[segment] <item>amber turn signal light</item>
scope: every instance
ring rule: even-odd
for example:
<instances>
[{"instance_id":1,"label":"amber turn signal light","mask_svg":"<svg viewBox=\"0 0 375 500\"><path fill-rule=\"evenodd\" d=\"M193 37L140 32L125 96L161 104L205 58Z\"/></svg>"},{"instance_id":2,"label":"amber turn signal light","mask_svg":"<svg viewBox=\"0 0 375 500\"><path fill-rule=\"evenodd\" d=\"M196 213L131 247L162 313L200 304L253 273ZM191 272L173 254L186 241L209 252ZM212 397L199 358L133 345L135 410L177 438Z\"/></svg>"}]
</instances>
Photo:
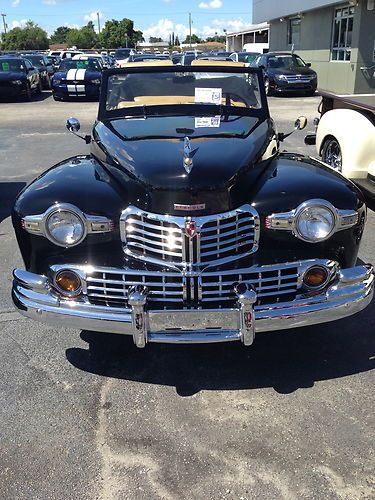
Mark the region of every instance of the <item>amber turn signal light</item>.
<instances>
[{"instance_id":1,"label":"amber turn signal light","mask_svg":"<svg viewBox=\"0 0 375 500\"><path fill-rule=\"evenodd\" d=\"M303 280L305 286L310 289L314 289L319 288L326 284L328 277L328 272L325 268L318 266L313 266L306 271L304 275Z\"/></svg>"},{"instance_id":2,"label":"amber turn signal light","mask_svg":"<svg viewBox=\"0 0 375 500\"><path fill-rule=\"evenodd\" d=\"M81 289L81 280L79 276L75 272L67 270L63 270L65 271L61 271L56 275L55 282L60 291L65 294L70 296L79 294Z\"/></svg>"}]
</instances>

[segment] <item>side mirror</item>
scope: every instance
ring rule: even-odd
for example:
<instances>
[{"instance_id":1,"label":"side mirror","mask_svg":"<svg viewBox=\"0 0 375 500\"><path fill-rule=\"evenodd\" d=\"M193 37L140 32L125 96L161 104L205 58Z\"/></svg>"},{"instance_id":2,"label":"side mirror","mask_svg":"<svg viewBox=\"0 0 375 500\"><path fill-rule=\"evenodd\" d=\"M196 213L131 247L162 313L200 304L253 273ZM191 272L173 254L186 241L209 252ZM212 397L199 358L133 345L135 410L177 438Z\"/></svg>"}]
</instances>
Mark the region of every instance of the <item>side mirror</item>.
<instances>
[{"instance_id":1,"label":"side mirror","mask_svg":"<svg viewBox=\"0 0 375 500\"><path fill-rule=\"evenodd\" d=\"M302 130L306 127L307 123L307 118L304 116L299 116L296 121L294 126L296 130Z\"/></svg>"},{"instance_id":2,"label":"side mirror","mask_svg":"<svg viewBox=\"0 0 375 500\"><path fill-rule=\"evenodd\" d=\"M79 120L73 117L71 117L67 119L66 126L69 131L73 133L77 133L80 129L80 124Z\"/></svg>"},{"instance_id":3,"label":"side mirror","mask_svg":"<svg viewBox=\"0 0 375 500\"><path fill-rule=\"evenodd\" d=\"M309 62L307 63L306 64L307 67L311 67L311 63Z\"/></svg>"},{"instance_id":4,"label":"side mirror","mask_svg":"<svg viewBox=\"0 0 375 500\"><path fill-rule=\"evenodd\" d=\"M304 116L299 116L295 122L294 126L294 130L291 132L286 134L284 133L278 133L277 136L278 140L281 142L291 135L295 130L301 130L305 128L307 124L307 118Z\"/></svg>"},{"instance_id":5,"label":"side mirror","mask_svg":"<svg viewBox=\"0 0 375 500\"><path fill-rule=\"evenodd\" d=\"M29 71L34 71L36 68L33 66L29 68Z\"/></svg>"},{"instance_id":6,"label":"side mirror","mask_svg":"<svg viewBox=\"0 0 375 500\"><path fill-rule=\"evenodd\" d=\"M259 65L259 67L258 65L259 69L265 70L265 66L263 65Z\"/></svg>"},{"instance_id":7,"label":"side mirror","mask_svg":"<svg viewBox=\"0 0 375 500\"><path fill-rule=\"evenodd\" d=\"M86 144L90 144L91 142L91 136L89 135L82 136L77 133L80 129L80 124L79 120L73 117L71 117L67 119L66 126L69 131L78 137L84 140Z\"/></svg>"}]
</instances>

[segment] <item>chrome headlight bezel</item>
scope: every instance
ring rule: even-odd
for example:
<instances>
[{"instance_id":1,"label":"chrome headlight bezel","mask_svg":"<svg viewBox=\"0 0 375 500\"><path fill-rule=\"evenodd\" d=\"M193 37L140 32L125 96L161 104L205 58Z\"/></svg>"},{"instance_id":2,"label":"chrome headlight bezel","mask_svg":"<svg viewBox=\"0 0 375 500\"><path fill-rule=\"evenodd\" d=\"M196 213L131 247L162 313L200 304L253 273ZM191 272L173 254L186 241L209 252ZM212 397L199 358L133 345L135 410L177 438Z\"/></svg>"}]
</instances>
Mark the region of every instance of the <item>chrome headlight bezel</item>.
<instances>
[{"instance_id":1,"label":"chrome headlight bezel","mask_svg":"<svg viewBox=\"0 0 375 500\"><path fill-rule=\"evenodd\" d=\"M79 244L86 238L87 234L87 226L84 214L76 207L72 205L65 204L51 207L45 212L44 217L44 232L47 239L53 243L57 245L62 247L67 248L73 247ZM49 226L49 222L54 215L63 213L64 212L71 214L77 219L81 226L82 232L80 236L77 240L72 243L68 243L60 241L51 234L51 230Z\"/></svg>"},{"instance_id":2,"label":"chrome headlight bezel","mask_svg":"<svg viewBox=\"0 0 375 500\"><path fill-rule=\"evenodd\" d=\"M318 243L326 240L330 238L335 231L338 223L338 216L337 211L333 205L327 201L323 200L311 200L302 204L296 209L294 225L294 230L298 238L304 241L311 243ZM331 216L331 222L329 231L322 237L310 237L302 231L301 224L302 216L309 211L314 210L318 210L320 209L323 214L324 212L330 216Z\"/></svg>"},{"instance_id":3,"label":"chrome headlight bezel","mask_svg":"<svg viewBox=\"0 0 375 500\"><path fill-rule=\"evenodd\" d=\"M267 229L274 230L289 231L296 237L301 240L310 243L319 243L327 240L336 232L348 229L358 224L359 218L359 212L355 210L336 209L329 201L322 199L311 199L301 204L295 209L289 212L275 213L266 217L265 224ZM328 211L332 216L333 223L330 232L322 238L307 238L300 229L298 222L304 212L308 209L320 207Z\"/></svg>"},{"instance_id":4,"label":"chrome headlight bezel","mask_svg":"<svg viewBox=\"0 0 375 500\"><path fill-rule=\"evenodd\" d=\"M83 242L88 234L93 234L108 233L114 231L114 224L112 220L104 216L90 215L84 213L74 205L66 203L58 203L48 208L43 214L25 216L22 220L22 226L24 230L31 234L45 237L55 245L65 248L70 248L78 245ZM52 236L48 227L48 221L54 214L63 212L64 211L69 212L78 218L82 226L83 232L79 239L73 243L70 244L64 243L56 239Z\"/></svg>"}]
</instances>

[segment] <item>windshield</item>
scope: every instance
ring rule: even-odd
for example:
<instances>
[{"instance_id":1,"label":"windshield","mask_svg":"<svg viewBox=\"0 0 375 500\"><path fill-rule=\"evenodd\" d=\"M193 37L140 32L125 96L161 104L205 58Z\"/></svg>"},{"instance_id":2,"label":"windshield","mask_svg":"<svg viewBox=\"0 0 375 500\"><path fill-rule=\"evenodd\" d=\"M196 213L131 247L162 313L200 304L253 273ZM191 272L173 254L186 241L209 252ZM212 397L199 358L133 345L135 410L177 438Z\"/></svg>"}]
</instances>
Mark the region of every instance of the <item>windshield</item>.
<instances>
[{"instance_id":1,"label":"windshield","mask_svg":"<svg viewBox=\"0 0 375 500\"><path fill-rule=\"evenodd\" d=\"M115 51L114 55L115 59L117 59L128 58L131 52L131 49L119 49Z\"/></svg>"},{"instance_id":2,"label":"windshield","mask_svg":"<svg viewBox=\"0 0 375 500\"><path fill-rule=\"evenodd\" d=\"M17 72L24 71L25 67L22 61L14 59L0 59L0 72Z\"/></svg>"},{"instance_id":3,"label":"windshield","mask_svg":"<svg viewBox=\"0 0 375 500\"><path fill-rule=\"evenodd\" d=\"M259 54L257 53L239 53L238 56L238 60L239 62L252 63L256 58Z\"/></svg>"},{"instance_id":4,"label":"windshield","mask_svg":"<svg viewBox=\"0 0 375 500\"><path fill-rule=\"evenodd\" d=\"M64 60L59 67L59 71L68 71L71 69L81 69L94 71L101 72L101 67L100 62L96 59L76 60L68 59Z\"/></svg>"},{"instance_id":5,"label":"windshield","mask_svg":"<svg viewBox=\"0 0 375 500\"><path fill-rule=\"evenodd\" d=\"M44 66L43 60L40 56L34 55L24 55L24 58L30 61L33 65L37 67L41 67Z\"/></svg>"},{"instance_id":6,"label":"windshield","mask_svg":"<svg viewBox=\"0 0 375 500\"><path fill-rule=\"evenodd\" d=\"M281 55L279 56L272 56L268 58L268 64L270 68L288 68L305 67L306 65L302 59L298 56L294 55Z\"/></svg>"},{"instance_id":7,"label":"windshield","mask_svg":"<svg viewBox=\"0 0 375 500\"><path fill-rule=\"evenodd\" d=\"M239 110L258 109L262 108L259 87L258 73L244 72L242 67L238 72L231 72L232 68L228 67L215 67L216 71L204 66L200 67L194 67L188 72L182 70L172 69L166 72L164 67L163 72L154 68L150 71L124 73L118 72L108 77L106 103L106 111L124 110L124 114L132 115L132 108L160 106L192 105L201 110L206 105L225 107L229 110Z\"/></svg>"}]
</instances>

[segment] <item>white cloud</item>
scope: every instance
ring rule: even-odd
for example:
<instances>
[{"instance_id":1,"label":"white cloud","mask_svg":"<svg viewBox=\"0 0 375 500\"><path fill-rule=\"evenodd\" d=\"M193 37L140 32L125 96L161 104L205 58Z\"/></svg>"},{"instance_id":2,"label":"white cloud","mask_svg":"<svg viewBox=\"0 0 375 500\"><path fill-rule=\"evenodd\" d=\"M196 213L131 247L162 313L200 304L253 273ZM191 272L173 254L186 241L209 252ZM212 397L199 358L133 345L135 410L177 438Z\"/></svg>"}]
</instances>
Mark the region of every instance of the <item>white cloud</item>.
<instances>
[{"instance_id":1,"label":"white cloud","mask_svg":"<svg viewBox=\"0 0 375 500\"><path fill-rule=\"evenodd\" d=\"M13 6L11 7L17 7L19 5L21 0L14 0L11 5Z\"/></svg>"},{"instance_id":2,"label":"white cloud","mask_svg":"<svg viewBox=\"0 0 375 500\"><path fill-rule=\"evenodd\" d=\"M24 19L20 20L15 20L11 22L11 26L10 27L11 29L19 27L20 28L25 27L25 26L28 21L27 19Z\"/></svg>"},{"instance_id":3,"label":"white cloud","mask_svg":"<svg viewBox=\"0 0 375 500\"><path fill-rule=\"evenodd\" d=\"M98 31L98 25L97 27L98 18L98 14L99 12L100 23L103 28L105 21L105 15L99 10L97 10L92 12L91 13L84 16L84 20L85 20L87 24L90 20L91 21L93 22L95 27L95 31Z\"/></svg>"},{"instance_id":4,"label":"white cloud","mask_svg":"<svg viewBox=\"0 0 375 500\"><path fill-rule=\"evenodd\" d=\"M170 20L165 18L159 20L145 29L142 29L144 38L147 42L150 37L159 37L168 42L169 37L173 32L178 35L180 39L185 37L189 32L189 28L182 24L175 24Z\"/></svg>"},{"instance_id":5,"label":"white cloud","mask_svg":"<svg viewBox=\"0 0 375 500\"><path fill-rule=\"evenodd\" d=\"M208 2L202 2L199 4L199 8L204 9L216 9L221 8L223 4L222 0L212 0Z\"/></svg>"},{"instance_id":6,"label":"white cloud","mask_svg":"<svg viewBox=\"0 0 375 500\"><path fill-rule=\"evenodd\" d=\"M238 18L236 19L214 19L211 24L212 25L205 26L200 30L200 34L204 37L214 36L216 32L219 36L224 34L224 28L229 32L235 32L244 30L250 27L252 23L244 22L242 18Z\"/></svg>"}]
</instances>

